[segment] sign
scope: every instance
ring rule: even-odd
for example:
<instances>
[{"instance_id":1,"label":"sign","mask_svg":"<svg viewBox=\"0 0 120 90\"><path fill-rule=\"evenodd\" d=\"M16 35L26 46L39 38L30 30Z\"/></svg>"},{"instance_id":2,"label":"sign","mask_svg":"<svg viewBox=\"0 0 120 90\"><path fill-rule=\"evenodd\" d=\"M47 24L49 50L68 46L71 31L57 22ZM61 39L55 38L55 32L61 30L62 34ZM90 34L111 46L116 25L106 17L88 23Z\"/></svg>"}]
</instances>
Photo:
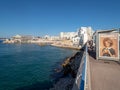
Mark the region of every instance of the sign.
<instances>
[{"instance_id":1,"label":"sign","mask_svg":"<svg viewBox=\"0 0 120 90\"><path fill-rule=\"evenodd\" d=\"M119 38L118 33L103 33L99 34L99 47L98 48L99 52L99 56L98 54L99 58L104 58L111 59L109 58L114 59L118 59L119 57L119 45L118 41L119 43Z\"/></svg>"}]
</instances>

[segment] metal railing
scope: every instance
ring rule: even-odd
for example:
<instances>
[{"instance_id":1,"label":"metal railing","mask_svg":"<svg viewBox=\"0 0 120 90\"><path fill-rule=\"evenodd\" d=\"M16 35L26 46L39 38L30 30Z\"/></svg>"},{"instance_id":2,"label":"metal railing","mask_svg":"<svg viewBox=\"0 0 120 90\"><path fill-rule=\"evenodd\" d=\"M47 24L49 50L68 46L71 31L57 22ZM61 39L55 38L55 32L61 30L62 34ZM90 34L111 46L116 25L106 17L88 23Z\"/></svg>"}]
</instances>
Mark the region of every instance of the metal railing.
<instances>
[{"instance_id":1,"label":"metal railing","mask_svg":"<svg viewBox=\"0 0 120 90\"><path fill-rule=\"evenodd\" d=\"M84 62L82 70L82 77L80 81L80 90L86 90L87 84L87 50L88 52L87 47L86 45L85 51L85 55L83 61L84 59Z\"/></svg>"},{"instance_id":2,"label":"metal railing","mask_svg":"<svg viewBox=\"0 0 120 90\"><path fill-rule=\"evenodd\" d=\"M84 53L81 61L80 66L78 70L77 76L75 81L75 85L74 85L72 90L91 90L90 79L90 75L89 77L90 73L90 72L89 68L90 69L89 65L88 54L88 50L87 45L86 45Z\"/></svg>"}]
</instances>

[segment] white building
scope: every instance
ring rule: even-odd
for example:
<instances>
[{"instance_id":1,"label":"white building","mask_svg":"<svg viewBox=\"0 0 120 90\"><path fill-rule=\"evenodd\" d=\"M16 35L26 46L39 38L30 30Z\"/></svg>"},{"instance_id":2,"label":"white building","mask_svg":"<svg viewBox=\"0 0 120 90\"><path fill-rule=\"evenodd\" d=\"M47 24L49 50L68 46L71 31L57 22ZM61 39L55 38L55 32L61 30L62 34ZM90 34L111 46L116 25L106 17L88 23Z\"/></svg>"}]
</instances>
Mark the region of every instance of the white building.
<instances>
[{"instance_id":1,"label":"white building","mask_svg":"<svg viewBox=\"0 0 120 90\"><path fill-rule=\"evenodd\" d=\"M45 39L49 39L51 37L49 35L45 35L44 37Z\"/></svg>"},{"instance_id":2,"label":"white building","mask_svg":"<svg viewBox=\"0 0 120 90\"><path fill-rule=\"evenodd\" d=\"M21 36L20 35L16 35L11 38L15 39L21 39Z\"/></svg>"},{"instance_id":3,"label":"white building","mask_svg":"<svg viewBox=\"0 0 120 90\"><path fill-rule=\"evenodd\" d=\"M60 40L60 37L58 36L50 36L50 38L48 39L53 40Z\"/></svg>"},{"instance_id":4,"label":"white building","mask_svg":"<svg viewBox=\"0 0 120 90\"><path fill-rule=\"evenodd\" d=\"M15 44L16 43L21 43L21 40L22 36L18 35L13 36L12 38Z\"/></svg>"},{"instance_id":5,"label":"white building","mask_svg":"<svg viewBox=\"0 0 120 90\"><path fill-rule=\"evenodd\" d=\"M75 46L79 47L80 43L80 37L77 36L72 39L73 45L74 46Z\"/></svg>"},{"instance_id":6,"label":"white building","mask_svg":"<svg viewBox=\"0 0 120 90\"><path fill-rule=\"evenodd\" d=\"M76 32L61 32L60 34L60 38L63 39L67 39L72 41L73 43L73 45L77 46L81 46L79 45L83 46L88 40L92 40L93 31L91 27L82 27Z\"/></svg>"},{"instance_id":7,"label":"white building","mask_svg":"<svg viewBox=\"0 0 120 90\"><path fill-rule=\"evenodd\" d=\"M80 37L80 45L84 45L88 40L92 40L92 36L94 31L93 31L91 27L81 27L78 32L78 36Z\"/></svg>"},{"instance_id":8,"label":"white building","mask_svg":"<svg viewBox=\"0 0 120 90\"><path fill-rule=\"evenodd\" d=\"M52 36L46 35L45 34L44 39L51 40L60 40L60 37L58 36Z\"/></svg>"},{"instance_id":9,"label":"white building","mask_svg":"<svg viewBox=\"0 0 120 90\"><path fill-rule=\"evenodd\" d=\"M62 39L66 39L71 40L76 36L79 34L76 32L60 32L60 38Z\"/></svg>"}]
</instances>

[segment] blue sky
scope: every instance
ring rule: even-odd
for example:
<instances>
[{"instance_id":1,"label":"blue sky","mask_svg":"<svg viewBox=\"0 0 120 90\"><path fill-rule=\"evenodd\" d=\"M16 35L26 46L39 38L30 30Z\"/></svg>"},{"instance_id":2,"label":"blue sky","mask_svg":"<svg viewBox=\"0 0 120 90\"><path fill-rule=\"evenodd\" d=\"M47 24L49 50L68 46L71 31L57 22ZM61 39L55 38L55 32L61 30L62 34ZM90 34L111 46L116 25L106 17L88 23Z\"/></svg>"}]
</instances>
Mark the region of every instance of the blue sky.
<instances>
[{"instance_id":1,"label":"blue sky","mask_svg":"<svg viewBox=\"0 0 120 90\"><path fill-rule=\"evenodd\" d=\"M52 35L58 35L60 31L66 32L71 31L75 31L79 28L83 26L93 26L91 27L95 30L99 29L103 29L120 28L120 2L119 0L115 1L117 0L0 0L0 37L9 37L17 34L24 35L30 35L39 36L47 34Z\"/></svg>"}]
</instances>

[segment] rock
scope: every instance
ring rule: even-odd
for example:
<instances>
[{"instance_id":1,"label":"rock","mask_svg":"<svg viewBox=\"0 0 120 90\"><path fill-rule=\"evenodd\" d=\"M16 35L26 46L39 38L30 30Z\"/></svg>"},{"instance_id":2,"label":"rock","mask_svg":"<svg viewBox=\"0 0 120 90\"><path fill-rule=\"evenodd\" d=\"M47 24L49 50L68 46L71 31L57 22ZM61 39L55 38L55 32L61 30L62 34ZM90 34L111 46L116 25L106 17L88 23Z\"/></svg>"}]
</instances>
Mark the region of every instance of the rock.
<instances>
[{"instance_id":1,"label":"rock","mask_svg":"<svg viewBox=\"0 0 120 90\"><path fill-rule=\"evenodd\" d=\"M83 51L79 51L81 52L78 52L74 55L71 57L66 59L62 64L63 70L62 69L63 73L63 77L59 79L59 81L55 84L53 88L49 89L52 90L72 90L73 85L76 77L79 66L83 55ZM60 71L58 70L56 69L56 71Z\"/></svg>"}]
</instances>

